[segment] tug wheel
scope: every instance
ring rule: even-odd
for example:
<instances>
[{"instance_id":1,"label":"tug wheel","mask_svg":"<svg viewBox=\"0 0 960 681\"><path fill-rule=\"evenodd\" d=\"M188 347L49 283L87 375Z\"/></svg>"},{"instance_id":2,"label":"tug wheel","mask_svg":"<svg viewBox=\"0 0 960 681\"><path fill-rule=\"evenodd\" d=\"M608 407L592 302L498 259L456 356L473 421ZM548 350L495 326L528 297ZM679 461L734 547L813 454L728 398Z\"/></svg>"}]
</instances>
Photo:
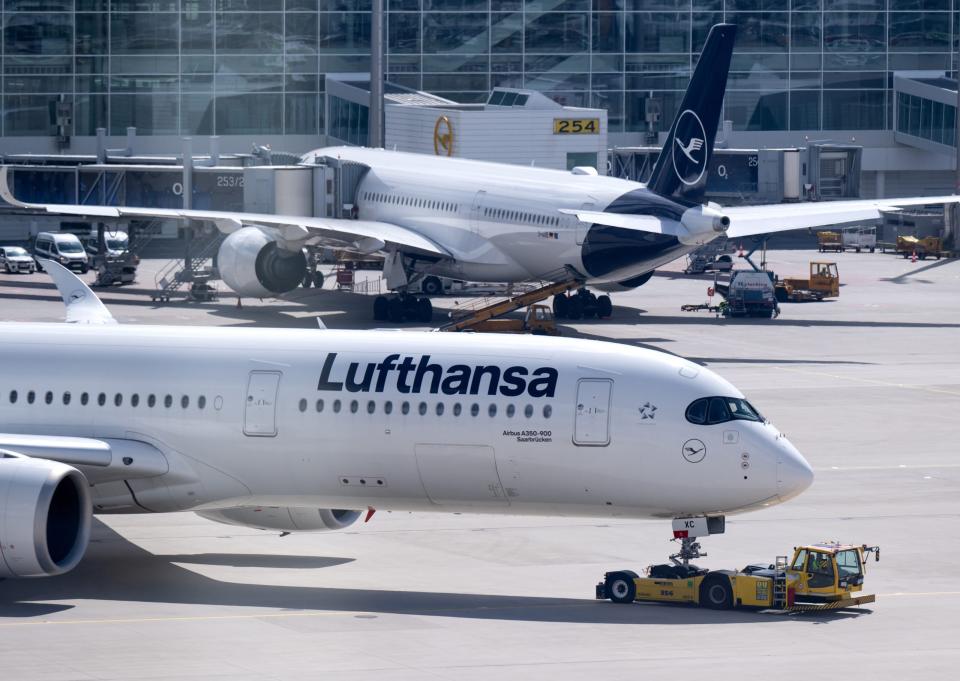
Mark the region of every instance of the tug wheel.
<instances>
[{"instance_id":1,"label":"tug wheel","mask_svg":"<svg viewBox=\"0 0 960 681\"><path fill-rule=\"evenodd\" d=\"M720 610L726 610L732 608L733 604L733 596L729 579L722 575L708 575L701 585L700 590L700 604L711 609Z\"/></svg>"},{"instance_id":2,"label":"tug wheel","mask_svg":"<svg viewBox=\"0 0 960 681\"><path fill-rule=\"evenodd\" d=\"M606 574L606 593L609 599L614 603L624 604L634 602L636 595L635 574L629 571L621 571Z\"/></svg>"}]
</instances>

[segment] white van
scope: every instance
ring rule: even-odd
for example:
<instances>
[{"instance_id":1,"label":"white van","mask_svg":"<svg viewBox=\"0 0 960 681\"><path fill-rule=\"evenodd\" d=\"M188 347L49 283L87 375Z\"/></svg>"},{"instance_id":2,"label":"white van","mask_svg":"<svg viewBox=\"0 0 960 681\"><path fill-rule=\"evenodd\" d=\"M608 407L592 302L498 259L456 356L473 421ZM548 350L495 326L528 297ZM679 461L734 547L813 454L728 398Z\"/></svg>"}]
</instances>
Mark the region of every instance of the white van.
<instances>
[{"instance_id":1,"label":"white van","mask_svg":"<svg viewBox=\"0 0 960 681\"><path fill-rule=\"evenodd\" d=\"M105 231L104 236L105 256L114 258L123 256L127 252L129 245L129 238L127 233L119 231ZM88 254L93 256L97 255L98 249L98 236L96 230L92 230L91 234L86 238L86 250Z\"/></svg>"},{"instance_id":2,"label":"white van","mask_svg":"<svg viewBox=\"0 0 960 681\"><path fill-rule=\"evenodd\" d=\"M78 237L72 233L62 232L42 232L37 235L34 243L33 254L36 259L48 259L53 260L68 268L77 270L81 273L86 273L90 267L88 257ZM43 270L38 261L38 270Z\"/></svg>"}]
</instances>

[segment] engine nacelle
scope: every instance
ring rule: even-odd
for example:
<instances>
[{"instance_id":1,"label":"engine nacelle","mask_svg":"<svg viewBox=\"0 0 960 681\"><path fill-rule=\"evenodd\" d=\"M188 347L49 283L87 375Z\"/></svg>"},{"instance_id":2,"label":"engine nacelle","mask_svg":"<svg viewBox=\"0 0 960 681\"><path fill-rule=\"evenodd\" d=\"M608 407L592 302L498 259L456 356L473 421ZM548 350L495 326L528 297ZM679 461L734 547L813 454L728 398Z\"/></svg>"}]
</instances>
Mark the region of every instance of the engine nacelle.
<instances>
[{"instance_id":1,"label":"engine nacelle","mask_svg":"<svg viewBox=\"0 0 960 681\"><path fill-rule=\"evenodd\" d=\"M237 295L258 298L274 296L293 290L303 281L306 271L306 259L301 249L291 251L281 248L276 239L256 227L244 227L228 235L220 247L218 255L218 268L222 279Z\"/></svg>"},{"instance_id":2,"label":"engine nacelle","mask_svg":"<svg viewBox=\"0 0 960 681\"><path fill-rule=\"evenodd\" d=\"M363 512L355 510L331 509L319 509L299 507L275 507L258 506L254 507L236 507L227 509L208 511L197 511L198 515L207 519L226 524L268 530L277 530L289 532L320 532L344 529L357 521Z\"/></svg>"},{"instance_id":3,"label":"engine nacelle","mask_svg":"<svg viewBox=\"0 0 960 681\"><path fill-rule=\"evenodd\" d=\"M633 278L620 282L608 283L590 284L590 287L607 292L620 292L634 289L648 282L653 277L655 270L651 271Z\"/></svg>"},{"instance_id":4,"label":"engine nacelle","mask_svg":"<svg viewBox=\"0 0 960 681\"><path fill-rule=\"evenodd\" d=\"M47 460L0 454L0 578L18 578L59 575L73 569L85 554L90 538L92 511L88 482L80 471L68 465Z\"/></svg>"}]
</instances>

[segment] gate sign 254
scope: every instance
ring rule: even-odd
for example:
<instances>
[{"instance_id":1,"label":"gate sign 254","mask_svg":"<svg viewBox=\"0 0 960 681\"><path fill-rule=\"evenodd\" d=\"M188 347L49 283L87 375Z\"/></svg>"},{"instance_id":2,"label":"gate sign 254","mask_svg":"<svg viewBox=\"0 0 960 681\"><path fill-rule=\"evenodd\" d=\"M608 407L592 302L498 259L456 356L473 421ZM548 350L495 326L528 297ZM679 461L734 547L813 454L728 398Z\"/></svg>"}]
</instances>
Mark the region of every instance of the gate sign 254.
<instances>
[{"instance_id":1,"label":"gate sign 254","mask_svg":"<svg viewBox=\"0 0 960 681\"><path fill-rule=\"evenodd\" d=\"M554 119L554 134L599 134L600 130L600 120L595 119Z\"/></svg>"}]
</instances>

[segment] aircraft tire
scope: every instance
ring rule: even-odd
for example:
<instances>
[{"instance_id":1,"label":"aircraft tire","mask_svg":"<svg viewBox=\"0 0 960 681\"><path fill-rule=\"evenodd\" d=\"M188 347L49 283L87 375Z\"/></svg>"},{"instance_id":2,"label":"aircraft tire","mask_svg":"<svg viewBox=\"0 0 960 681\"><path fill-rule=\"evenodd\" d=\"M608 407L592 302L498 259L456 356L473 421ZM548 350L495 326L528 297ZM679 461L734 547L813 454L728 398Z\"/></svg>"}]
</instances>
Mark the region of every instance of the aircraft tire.
<instances>
[{"instance_id":1,"label":"aircraft tire","mask_svg":"<svg viewBox=\"0 0 960 681\"><path fill-rule=\"evenodd\" d=\"M600 295L597 300L597 314L598 318L609 318L612 314L612 301L608 295Z\"/></svg>"},{"instance_id":2,"label":"aircraft tire","mask_svg":"<svg viewBox=\"0 0 960 681\"><path fill-rule=\"evenodd\" d=\"M564 294L559 294L554 296L552 304L554 316L559 319L563 319L567 318L569 306L569 298Z\"/></svg>"},{"instance_id":3,"label":"aircraft tire","mask_svg":"<svg viewBox=\"0 0 960 681\"><path fill-rule=\"evenodd\" d=\"M432 321L433 315L433 308L430 299L424 297L417 300L417 318L419 322L428 323Z\"/></svg>"},{"instance_id":4,"label":"aircraft tire","mask_svg":"<svg viewBox=\"0 0 960 681\"><path fill-rule=\"evenodd\" d=\"M389 300L384 296L378 296L374 299L373 308L373 316L375 321L386 321L388 317Z\"/></svg>"},{"instance_id":5,"label":"aircraft tire","mask_svg":"<svg viewBox=\"0 0 960 681\"><path fill-rule=\"evenodd\" d=\"M705 607L717 610L725 610L733 608L733 595L729 578L721 574L713 574L706 577L700 587L700 604Z\"/></svg>"},{"instance_id":6,"label":"aircraft tire","mask_svg":"<svg viewBox=\"0 0 960 681\"><path fill-rule=\"evenodd\" d=\"M424 294L430 296L441 295L443 292L443 288L442 283L438 277L434 276L428 276L423 281L421 285L421 289Z\"/></svg>"},{"instance_id":7,"label":"aircraft tire","mask_svg":"<svg viewBox=\"0 0 960 681\"><path fill-rule=\"evenodd\" d=\"M636 595L636 585L634 581L636 575L630 571L620 571L608 573L605 580L605 589L607 597L614 603L621 604L626 604L634 602Z\"/></svg>"},{"instance_id":8,"label":"aircraft tire","mask_svg":"<svg viewBox=\"0 0 960 681\"><path fill-rule=\"evenodd\" d=\"M306 289L310 289L312 282L312 280L309 274L306 274L303 279L302 283L302 287Z\"/></svg>"},{"instance_id":9,"label":"aircraft tire","mask_svg":"<svg viewBox=\"0 0 960 681\"><path fill-rule=\"evenodd\" d=\"M324 279L324 275L319 271L314 273L313 278L313 283L314 287L319 289L323 287Z\"/></svg>"},{"instance_id":10,"label":"aircraft tire","mask_svg":"<svg viewBox=\"0 0 960 681\"><path fill-rule=\"evenodd\" d=\"M399 297L388 300L387 309L387 319L392 323L402 323L404 320L405 307L403 302Z\"/></svg>"},{"instance_id":11,"label":"aircraft tire","mask_svg":"<svg viewBox=\"0 0 960 681\"><path fill-rule=\"evenodd\" d=\"M580 296L573 296L568 299L568 302L566 318L572 320L579 320L583 315L583 304L579 297Z\"/></svg>"}]
</instances>

